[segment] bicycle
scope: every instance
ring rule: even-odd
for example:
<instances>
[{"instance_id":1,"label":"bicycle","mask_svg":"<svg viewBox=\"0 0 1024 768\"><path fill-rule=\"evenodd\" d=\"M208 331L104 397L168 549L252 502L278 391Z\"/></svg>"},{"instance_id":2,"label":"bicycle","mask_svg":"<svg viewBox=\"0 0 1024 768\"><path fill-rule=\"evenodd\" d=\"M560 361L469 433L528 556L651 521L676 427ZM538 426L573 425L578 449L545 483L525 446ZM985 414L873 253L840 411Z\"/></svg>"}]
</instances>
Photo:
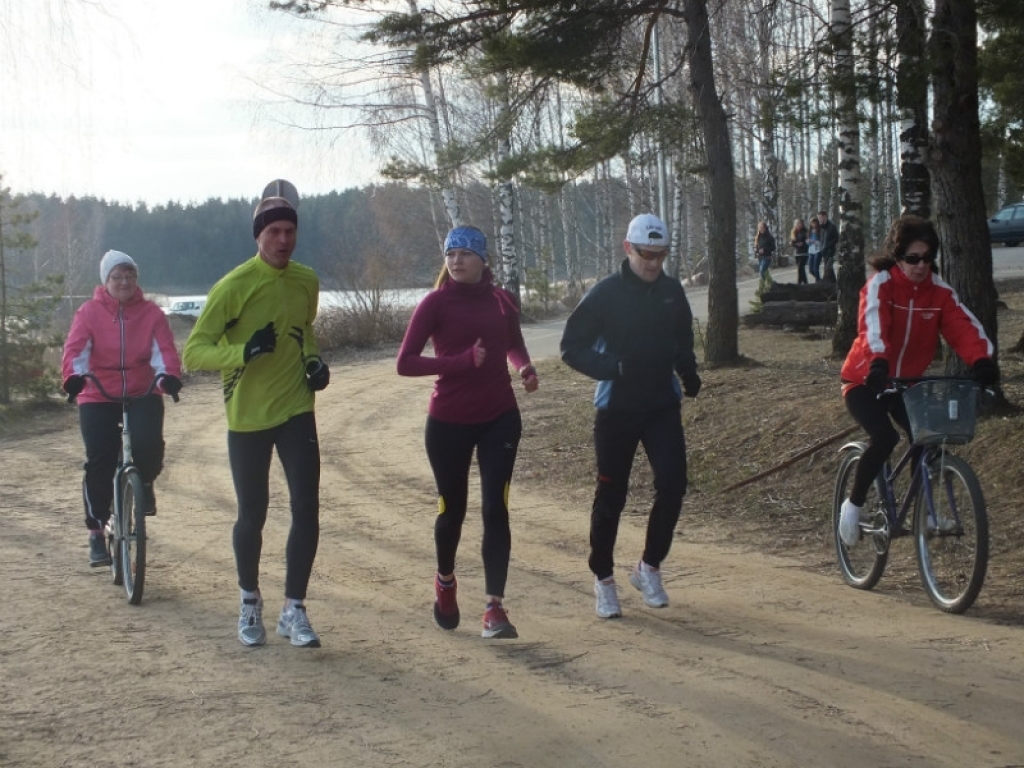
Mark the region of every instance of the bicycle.
<instances>
[{"instance_id":1,"label":"bicycle","mask_svg":"<svg viewBox=\"0 0 1024 768\"><path fill-rule=\"evenodd\" d=\"M929 377L910 380L895 380L890 391L902 394L910 423L912 442L894 466L888 460L871 487L861 513L859 542L848 548L838 534L841 504L849 495L858 462L867 446L862 440L848 443L838 451L843 456L838 470L833 503L832 526L840 569L845 582L856 589L870 590L879 582L886 565L892 540L913 533L918 570L924 589L933 603L943 612L961 614L971 606L981 591L988 566L989 542L987 510L980 482L967 461L947 451L950 445L963 445L973 439L979 390L975 380L959 377ZM912 526L906 524L913 509Z\"/></svg>"},{"instance_id":2,"label":"bicycle","mask_svg":"<svg viewBox=\"0 0 1024 768\"><path fill-rule=\"evenodd\" d=\"M105 399L122 404L121 436L122 447L114 477L114 493L112 514L105 528L106 543L111 561L110 566L113 583L124 587L128 601L133 606L141 603L144 588L146 571L146 506L144 485L140 470L134 463L129 425L129 407L132 401L149 397L165 374L156 374L143 395L134 397L109 395L95 375L87 373L82 376L92 381ZM69 395L68 402L74 402L77 396ZM174 402L180 401L176 394L171 396Z\"/></svg>"}]
</instances>

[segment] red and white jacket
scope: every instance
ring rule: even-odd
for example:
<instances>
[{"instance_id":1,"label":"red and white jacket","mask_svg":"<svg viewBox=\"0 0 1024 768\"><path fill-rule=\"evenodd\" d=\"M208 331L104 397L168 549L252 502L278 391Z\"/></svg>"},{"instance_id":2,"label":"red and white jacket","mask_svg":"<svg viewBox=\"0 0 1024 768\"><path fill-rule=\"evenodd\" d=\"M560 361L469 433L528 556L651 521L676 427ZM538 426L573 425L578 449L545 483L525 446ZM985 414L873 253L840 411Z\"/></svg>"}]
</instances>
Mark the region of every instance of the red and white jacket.
<instances>
[{"instance_id":1,"label":"red and white jacket","mask_svg":"<svg viewBox=\"0 0 1024 768\"><path fill-rule=\"evenodd\" d=\"M123 304L109 294L102 285L96 287L93 298L81 305L75 313L63 351L62 374L64 380L75 374L91 373L97 377L106 391L113 396L135 396L143 394L148 388L154 375L164 373L181 378L181 364L168 321L160 307L145 298L141 289L137 287L131 299ZM79 403L107 402L93 383L89 380L78 398Z\"/></svg>"},{"instance_id":2,"label":"red and white jacket","mask_svg":"<svg viewBox=\"0 0 1024 768\"><path fill-rule=\"evenodd\" d=\"M934 359L940 334L967 364L972 365L980 359L993 357L994 348L978 319L961 303L952 288L932 272L920 283L913 283L897 266L875 274L861 289L858 318L858 335L841 369L844 395L850 385L863 384L873 361L880 358L888 361L890 377L914 378L922 376Z\"/></svg>"}]
</instances>

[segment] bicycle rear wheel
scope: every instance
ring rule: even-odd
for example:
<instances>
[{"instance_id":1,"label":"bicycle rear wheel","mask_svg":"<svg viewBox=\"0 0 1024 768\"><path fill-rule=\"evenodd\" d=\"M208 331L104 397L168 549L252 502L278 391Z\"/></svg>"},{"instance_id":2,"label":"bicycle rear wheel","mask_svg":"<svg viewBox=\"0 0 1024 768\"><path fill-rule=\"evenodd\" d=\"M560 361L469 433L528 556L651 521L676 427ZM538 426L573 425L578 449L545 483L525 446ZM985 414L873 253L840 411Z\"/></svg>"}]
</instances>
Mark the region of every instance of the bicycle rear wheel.
<instances>
[{"instance_id":1,"label":"bicycle rear wheel","mask_svg":"<svg viewBox=\"0 0 1024 768\"><path fill-rule=\"evenodd\" d=\"M942 611L955 614L963 613L972 605L982 589L987 570L989 541L987 511L980 483L971 467L962 458L946 455L938 458L928 466L932 479L934 515L930 515L924 488L919 492L915 505L914 534L919 571L925 590L934 604Z\"/></svg>"},{"instance_id":2,"label":"bicycle rear wheel","mask_svg":"<svg viewBox=\"0 0 1024 768\"><path fill-rule=\"evenodd\" d=\"M862 512L862 538L852 548L843 543L838 531L841 505L849 496L856 470L862 455L863 449L851 449L845 456L838 470L833 502L832 527L838 562L843 579L849 585L857 589L870 590L878 583L887 565L889 538L884 532L872 534L863 531L864 522L869 522L872 529L887 530L882 499L878 491L877 483L872 483Z\"/></svg>"},{"instance_id":3,"label":"bicycle rear wheel","mask_svg":"<svg viewBox=\"0 0 1024 768\"><path fill-rule=\"evenodd\" d=\"M137 605L141 602L145 580L146 567L145 498L142 477L135 468L131 467L123 475L121 499L122 523L122 536L120 540L120 557L123 582L129 604Z\"/></svg>"}]
</instances>

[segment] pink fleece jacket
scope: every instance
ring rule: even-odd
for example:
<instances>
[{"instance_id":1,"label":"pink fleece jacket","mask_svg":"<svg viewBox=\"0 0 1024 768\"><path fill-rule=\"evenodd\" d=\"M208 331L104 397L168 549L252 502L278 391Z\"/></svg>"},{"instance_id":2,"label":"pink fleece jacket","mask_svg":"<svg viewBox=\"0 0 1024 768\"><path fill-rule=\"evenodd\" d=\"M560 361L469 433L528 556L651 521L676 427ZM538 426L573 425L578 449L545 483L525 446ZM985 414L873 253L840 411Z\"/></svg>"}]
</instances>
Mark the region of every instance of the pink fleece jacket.
<instances>
[{"instance_id":1,"label":"pink fleece jacket","mask_svg":"<svg viewBox=\"0 0 1024 768\"><path fill-rule=\"evenodd\" d=\"M181 378L181 364L168 321L160 307L145 298L141 289L137 288L131 299L122 305L101 286L97 286L91 299L82 304L75 313L63 351L62 372L64 381L73 374L93 373L109 394L135 396L143 394L156 374L165 373ZM106 402L104 398L89 380L77 400L81 403Z\"/></svg>"}]
</instances>

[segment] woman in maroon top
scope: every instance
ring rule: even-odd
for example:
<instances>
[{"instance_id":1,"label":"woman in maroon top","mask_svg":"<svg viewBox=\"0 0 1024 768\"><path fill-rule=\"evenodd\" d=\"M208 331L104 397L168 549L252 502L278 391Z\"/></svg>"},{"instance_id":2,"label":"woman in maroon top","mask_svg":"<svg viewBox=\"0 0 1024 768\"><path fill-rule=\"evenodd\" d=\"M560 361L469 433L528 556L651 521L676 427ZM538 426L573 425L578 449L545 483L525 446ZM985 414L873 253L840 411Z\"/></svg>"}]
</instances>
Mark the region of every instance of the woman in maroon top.
<instances>
[{"instance_id":1,"label":"woman in maroon top","mask_svg":"<svg viewBox=\"0 0 1024 768\"><path fill-rule=\"evenodd\" d=\"M507 498L522 427L506 359L517 369L527 392L536 391L539 382L522 337L517 303L512 294L493 284L493 276L487 265L486 236L475 227L456 227L449 232L444 243L444 263L433 290L415 309L397 358L398 374L408 376L437 375L430 401L425 434L426 449L439 494L439 512L435 521L436 571L434 617L441 629L454 630L461 620L456 597L455 561L468 501L468 476L475 448L480 472L483 526L482 552L487 590L482 635L486 638L513 638L518 636L503 606L511 544ZM432 342L434 356L422 355L428 339Z\"/></svg>"}]
</instances>

